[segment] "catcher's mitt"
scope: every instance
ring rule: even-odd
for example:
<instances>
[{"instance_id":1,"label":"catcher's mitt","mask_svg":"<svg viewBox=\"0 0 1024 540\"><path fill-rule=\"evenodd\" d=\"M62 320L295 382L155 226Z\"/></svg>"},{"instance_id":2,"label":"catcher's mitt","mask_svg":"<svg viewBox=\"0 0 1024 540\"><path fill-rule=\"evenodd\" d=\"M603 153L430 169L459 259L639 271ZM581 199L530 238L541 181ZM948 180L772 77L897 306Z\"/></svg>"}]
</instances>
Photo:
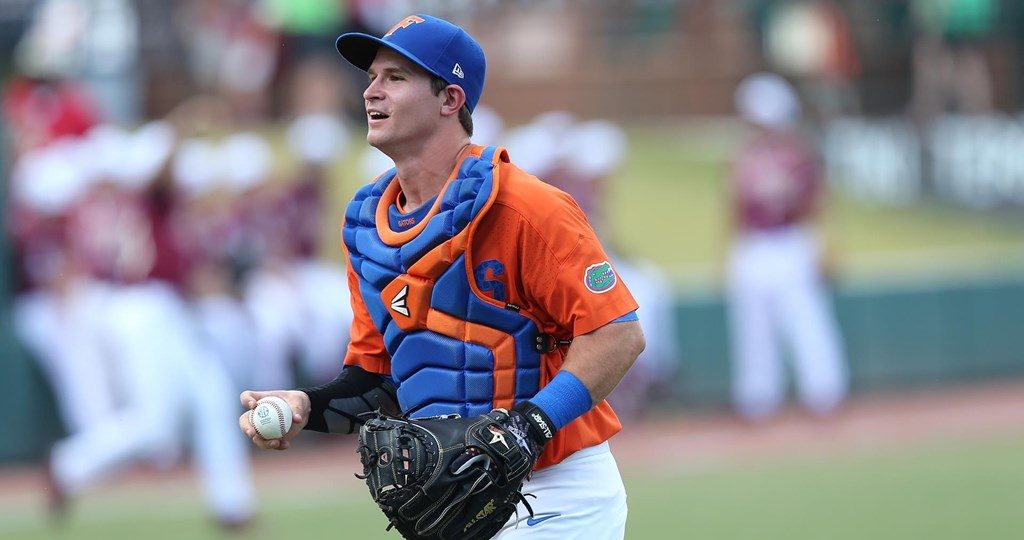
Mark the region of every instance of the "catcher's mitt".
<instances>
[{"instance_id":1,"label":"catcher's mitt","mask_svg":"<svg viewBox=\"0 0 1024 540\"><path fill-rule=\"evenodd\" d=\"M361 478L365 479L373 497L390 521L389 529L394 526L406 539L487 539L497 533L515 511L517 503L524 498L520 490L536 458L535 447L524 441L522 432L513 426L508 412L498 408L485 415L465 419L456 415L414 419L397 418L379 414L360 428L359 450L363 468Z\"/></svg>"}]
</instances>

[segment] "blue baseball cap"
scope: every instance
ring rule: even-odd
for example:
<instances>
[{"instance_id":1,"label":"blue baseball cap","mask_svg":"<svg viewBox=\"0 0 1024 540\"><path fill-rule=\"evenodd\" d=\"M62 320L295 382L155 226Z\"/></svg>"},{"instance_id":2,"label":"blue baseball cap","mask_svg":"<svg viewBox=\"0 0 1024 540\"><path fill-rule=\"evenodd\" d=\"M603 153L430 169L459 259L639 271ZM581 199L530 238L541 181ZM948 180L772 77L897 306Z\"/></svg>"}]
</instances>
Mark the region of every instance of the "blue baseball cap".
<instances>
[{"instance_id":1,"label":"blue baseball cap","mask_svg":"<svg viewBox=\"0 0 1024 540\"><path fill-rule=\"evenodd\" d=\"M361 33L345 33L337 38L336 48L347 61L364 71L368 70L374 59L380 46L385 46L397 52L432 74L465 90L468 109L472 112L480 99L484 84L486 65L483 49L476 40L460 27L442 19L423 14L407 16L394 26L381 38Z\"/></svg>"}]
</instances>

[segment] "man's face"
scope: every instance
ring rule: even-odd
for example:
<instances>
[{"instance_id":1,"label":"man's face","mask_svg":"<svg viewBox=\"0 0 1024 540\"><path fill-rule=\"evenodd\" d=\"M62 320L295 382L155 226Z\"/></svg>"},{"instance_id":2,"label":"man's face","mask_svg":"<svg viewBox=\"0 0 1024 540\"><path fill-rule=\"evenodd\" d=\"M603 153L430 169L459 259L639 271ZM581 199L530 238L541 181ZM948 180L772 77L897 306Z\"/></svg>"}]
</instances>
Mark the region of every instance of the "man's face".
<instances>
[{"instance_id":1,"label":"man's face","mask_svg":"<svg viewBox=\"0 0 1024 540\"><path fill-rule=\"evenodd\" d=\"M367 142L385 152L403 147L414 147L427 138L441 121L440 110L445 95L436 96L432 93L429 73L389 48L381 47L368 71L369 85L363 93L368 122Z\"/></svg>"}]
</instances>

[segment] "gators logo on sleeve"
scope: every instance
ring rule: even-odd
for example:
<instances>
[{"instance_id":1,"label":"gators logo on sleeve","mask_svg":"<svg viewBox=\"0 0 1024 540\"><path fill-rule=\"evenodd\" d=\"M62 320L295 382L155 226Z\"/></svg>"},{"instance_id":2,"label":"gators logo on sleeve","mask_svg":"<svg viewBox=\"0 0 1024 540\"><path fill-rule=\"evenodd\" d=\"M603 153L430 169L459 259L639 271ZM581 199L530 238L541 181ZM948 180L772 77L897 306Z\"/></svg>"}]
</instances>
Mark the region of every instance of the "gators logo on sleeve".
<instances>
[{"instance_id":1,"label":"gators logo on sleeve","mask_svg":"<svg viewBox=\"0 0 1024 540\"><path fill-rule=\"evenodd\" d=\"M617 281L616 275L609 261L603 261L603 262L588 266L585 272L584 279L584 283L588 290L595 293L603 293L612 289Z\"/></svg>"}]
</instances>

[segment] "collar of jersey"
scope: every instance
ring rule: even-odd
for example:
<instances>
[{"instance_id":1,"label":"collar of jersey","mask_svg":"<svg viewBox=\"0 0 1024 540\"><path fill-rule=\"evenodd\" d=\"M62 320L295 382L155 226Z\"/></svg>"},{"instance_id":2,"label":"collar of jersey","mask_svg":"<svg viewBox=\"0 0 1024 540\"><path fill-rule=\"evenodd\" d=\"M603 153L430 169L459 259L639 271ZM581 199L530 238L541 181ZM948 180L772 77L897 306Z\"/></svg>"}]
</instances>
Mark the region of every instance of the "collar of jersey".
<instances>
[{"instance_id":1,"label":"collar of jersey","mask_svg":"<svg viewBox=\"0 0 1024 540\"><path fill-rule=\"evenodd\" d=\"M398 221L405 219L413 219L414 225L422 222L435 201L432 197L428 204L409 212L405 212L400 208L398 204L393 204L389 206L389 223L392 230L399 231L412 227L396 227ZM439 197L436 194L434 198Z\"/></svg>"},{"instance_id":2,"label":"collar of jersey","mask_svg":"<svg viewBox=\"0 0 1024 540\"><path fill-rule=\"evenodd\" d=\"M397 246L402 245L410 241L420 234L430 220L439 210L444 194L453 180L455 180L464 160L470 157L479 157L484 147L476 145L469 145L459 156L453 169L445 183L440 190L429 210L416 225L405 231L395 231L391 228L388 214L391 205L397 204L401 190L400 184L396 175L385 189L378 202L375 218L377 232L384 243L391 246Z\"/></svg>"}]
</instances>

